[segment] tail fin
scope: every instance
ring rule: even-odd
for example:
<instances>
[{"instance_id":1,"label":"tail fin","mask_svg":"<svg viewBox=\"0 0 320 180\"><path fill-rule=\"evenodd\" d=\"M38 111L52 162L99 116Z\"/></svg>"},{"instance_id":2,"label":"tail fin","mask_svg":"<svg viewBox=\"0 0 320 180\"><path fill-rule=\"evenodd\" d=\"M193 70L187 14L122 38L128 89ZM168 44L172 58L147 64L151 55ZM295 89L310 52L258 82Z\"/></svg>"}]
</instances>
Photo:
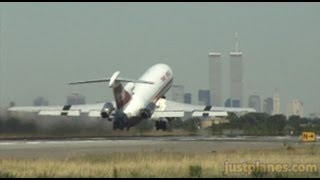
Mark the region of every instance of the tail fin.
<instances>
[{"instance_id":1,"label":"tail fin","mask_svg":"<svg viewBox=\"0 0 320 180\"><path fill-rule=\"evenodd\" d=\"M113 91L116 103L117 109L121 109L124 106L130 101L132 97L131 94L128 93L124 88L121 82L116 82L113 87Z\"/></svg>"},{"instance_id":2,"label":"tail fin","mask_svg":"<svg viewBox=\"0 0 320 180\"><path fill-rule=\"evenodd\" d=\"M109 87L113 89L115 100L117 107L117 109L120 109L125 105L131 100L131 94L125 90L121 82L131 82L138 83L153 84L153 82L146 81L140 80L135 80L131 79L123 78L118 77L120 73L120 71L116 71L111 77L112 78L99 79L95 80L83 81L69 83L69 85L82 84L92 83L105 82L109 82Z\"/></svg>"}]
</instances>

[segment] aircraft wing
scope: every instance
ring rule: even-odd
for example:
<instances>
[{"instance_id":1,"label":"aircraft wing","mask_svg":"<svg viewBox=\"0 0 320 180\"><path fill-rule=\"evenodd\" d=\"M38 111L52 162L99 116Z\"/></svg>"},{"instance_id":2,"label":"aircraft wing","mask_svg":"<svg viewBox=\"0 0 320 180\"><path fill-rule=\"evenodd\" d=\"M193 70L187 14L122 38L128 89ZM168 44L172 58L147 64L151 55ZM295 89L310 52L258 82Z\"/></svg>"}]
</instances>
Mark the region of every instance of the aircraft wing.
<instances>
[{"instance_id":1,"label":"aircraft wing","mask_svg":"<svg viewBox=\"0 0 320 180\"><path fill-rule=\"evenodd\" d=\"M158 100L157 104L157 108L153 114L152 118L169 117L207 117L205 116L221 117L228 116L228 112L243 113L250 112L254 112L256 111L252 108L235 108L219 107L213 106L195 105L176 102L168 100L162 98Z\"/></svg>"},{"instance_id":2,"label":"aircraft wing","mask_svg":"<svg viewBox=\"0 0 320 180\"><path fill-rule=\"evenodd\" d=\"M7 110L12 113L17 112L30 112L37 113L38 115L59 116L79 116L83 113L87 113L89 117L101 117L101 114L102 110L108 110L109 107L106 106L108 103L97 103L95 104L90 104L74 105L54 106L22 106L12 107ZM109 104L112 104L114 108L114 102L110 102Z\"/></svg>"}]
</instances>

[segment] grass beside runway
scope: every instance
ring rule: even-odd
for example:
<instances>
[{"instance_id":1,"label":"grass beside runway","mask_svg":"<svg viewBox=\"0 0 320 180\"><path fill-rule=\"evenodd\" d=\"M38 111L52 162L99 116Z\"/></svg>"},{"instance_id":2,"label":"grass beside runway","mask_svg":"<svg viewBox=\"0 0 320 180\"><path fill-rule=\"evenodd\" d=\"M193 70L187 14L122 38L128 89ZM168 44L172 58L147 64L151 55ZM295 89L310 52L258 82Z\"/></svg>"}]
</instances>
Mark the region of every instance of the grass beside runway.
<instances>
[{"instance_id":1,"label":"grass beside runway","mask_svg":"<svg viewBox=\"0 0 320 180\"><path fill-rule=\"evenodd\" d=\"M320 145L309 143L302 147L296 147L287 145L280 149L264 150L237 150L236 146L234 150L228 151L204 153L165 152L161 149L151 152L141 152L90 154L84 154L71 156L61 159L40 158L32 159L1 158L0 163L0 177L320 177L319 170L320 166L319 162L320 156ZM284 172L277 172L267 173L257 170L252 171L251 173L237 172L230 172L230 168L226 174L226 161L229 164L236 163L241 164L245 162L257 162L263 163L284 164L317 164L317 172L292 173Z\"/></svg>"}]
</instances>

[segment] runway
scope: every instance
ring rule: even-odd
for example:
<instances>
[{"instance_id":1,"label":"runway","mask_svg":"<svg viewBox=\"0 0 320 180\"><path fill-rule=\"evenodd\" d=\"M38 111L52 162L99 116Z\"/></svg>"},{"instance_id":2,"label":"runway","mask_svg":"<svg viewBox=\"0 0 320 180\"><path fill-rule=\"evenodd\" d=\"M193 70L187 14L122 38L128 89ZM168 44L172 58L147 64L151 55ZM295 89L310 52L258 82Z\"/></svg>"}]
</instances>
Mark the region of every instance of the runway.
<instances>
[{"instance_id":1,"label":"runway","mask_svg":"<svg viewBox=\"0 0 320 180\"><path fill-rule=\"evenodd\" d=\"M78 139L77 138L60 140L30 140L0 141L0 158L8 157L21 158L63 158L86 153L96 153L131 152L145 152L150 151L154 152L158 151L165 152L208 153L225 151L244 150L269 149L273 149L282 148L287 145L296 146L304 146L305 143L301 143L300 138L288 136L280 137L249 137L224 137L212 136L208 137L196 136L188 136L180 137L173 136L169 137L118 137ZM320 145L320 142L314 142L314 144Z\"/></svg>"}]
</instances>

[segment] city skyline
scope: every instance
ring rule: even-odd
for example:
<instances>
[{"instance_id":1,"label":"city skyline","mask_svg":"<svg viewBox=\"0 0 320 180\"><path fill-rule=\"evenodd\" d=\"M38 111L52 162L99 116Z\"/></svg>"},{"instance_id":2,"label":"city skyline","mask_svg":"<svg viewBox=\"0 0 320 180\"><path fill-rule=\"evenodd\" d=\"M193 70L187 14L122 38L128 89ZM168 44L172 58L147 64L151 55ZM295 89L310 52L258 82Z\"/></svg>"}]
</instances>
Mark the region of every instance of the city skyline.
<instances>
[{"instance_id":1,"label":"city skyline","mask_svg":"<svg viewBox=\"0 0 320 180\"><path fill-rule=\"evenodd\" d=\"M278 90L281 100L281 109L286 109L286 103L293 98L299 98L304 104L304 115L320 111L320 95L317 91L320 85L317 78L320 56L318 52L320 39L318 35L320 31L320 3L0 3L0 86L0 105L7 106L11 101L15 101L17 105L31 105L34 98L42 96L48 99L51 105L64 104L68 94L75 92L85 95L87 103L91 103L112 100L113 96L112 90L105 84L78 86L67 86L69 82L80 80L93 79L111 76L113 72L120 70L122 77L138 78L149 66L160 62L168 64L173 70L175 84L183 84L188 91L195 97L199 89L209 89L208 78L208 52L220 52L223 66L228 67L228 54L234 50L234 33L238 31L241 52L243 52L244 80L244 101L243 105L247 105L248 97L255 91L262 99L273 96L274 89ZM227 71L223 77L223 82L229 81L229 76Z\"/></svg>"}]
</instances>

